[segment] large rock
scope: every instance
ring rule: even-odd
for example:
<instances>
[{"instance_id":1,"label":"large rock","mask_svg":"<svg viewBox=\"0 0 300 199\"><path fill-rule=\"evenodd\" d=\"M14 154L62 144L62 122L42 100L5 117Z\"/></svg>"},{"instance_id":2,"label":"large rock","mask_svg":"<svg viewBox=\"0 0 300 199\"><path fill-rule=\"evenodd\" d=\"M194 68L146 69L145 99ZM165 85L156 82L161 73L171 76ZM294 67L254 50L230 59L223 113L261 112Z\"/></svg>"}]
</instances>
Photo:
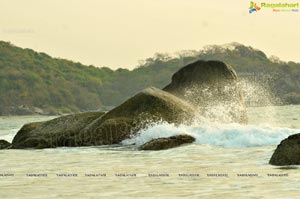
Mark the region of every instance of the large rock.
<instances>
[{"instance_id":1,"label":"large rock","mask_svg":"<svg viewBox=\"0 0 300 199\"><path fill-rule=\"evenodd\" d=\"M140 150L163 150L172 148L180 146L184 144L191 143L195 141L195 138L191 136L187 135L175 135L177 136L173 136L165 138L160 138L152 140L146 143L139 147Z\"/></svg>"},{"instance_id":2,"label":"large rock","mask_svg":"<svg viewBox=\"0 0 300 199\"><path fill-rule=\"evenodd\" d=\"M117 107L105 114L93 112L70 115L57 118L46 122L32 123L24 125L17 134L13 140L12 147L16 149L25 148L49 148L67 146L87 146L104 145L117 144L126 139L136 134L138 130L146 126L150 123L161 121L178 124L191 122L195 115L195 108L190 104L167 92L154 88L149 88L144 90Z\"/></svg>"},{"instance_id":3,"label":"large rock","mask_svg":"<svg viewBox=\"0 0 300 199\"><path fill-rule=\"evenodd\" d=\"M94 121L82 130L76 137L79 142L75 143L79 146L100 145L118 144L123 140L135 135L139 129L145 127L150 123L160 121L165 121L169 123L173 123L178 124L191 122L194 118L196 112L194 107L188 103L169 93L156 88L151 87L142 91L125 102L107 113L102 117Z\"/></svg>"},{"instance_id":4,"label":"large rock","mask_svg":"<svg viewBox=\"0 0 300 199\"><path fill-rule=\"evenodd\" d=\"M199 60L182 68L172 76L172 82L163 89L164 90L190 102L196 106L197 106L201 115L209 119L220 122L228 122L247 123L247 117L245 105L240 87L239 86L237 76L233 68L219 61L205 61Z\"/></svg>"},{"instance_id":5,"label":"large rock","mask_svg":"<svg viewBox=\"0 0 300 199\"><path fill-rule=\"evenodd\" d=\"M82 113L64 116L45 122L42 122L26 124L20 129L14 138L12 144L12 148L18 149L29 148L50 148L66 146L75 146L74 136L80 132L85 126L103 115L105 113L99 112L88 112L86 113Z\"/></svg>"},{"instance_id":6,"label":"large rock","mask_svg":"<svg viewBox=\"0 0 300 199\"><path fill-rule=\"evenodd\" d=\"M4 140L0 140L0 150L3 149L7 149L11 147L11 143L7 142L9 141Z\"/></svg>"},{"instance_id":7,"label":"large rock","mask_svg":"<svg viewBox=\"0 0 300 199\"><path fill-rule=\"evenodd\" d=\"M269 164L280 166L289 165L300 165L300 134L294 134L285 139L278 145L269 162Z\"/></svg>"}]
</instances>

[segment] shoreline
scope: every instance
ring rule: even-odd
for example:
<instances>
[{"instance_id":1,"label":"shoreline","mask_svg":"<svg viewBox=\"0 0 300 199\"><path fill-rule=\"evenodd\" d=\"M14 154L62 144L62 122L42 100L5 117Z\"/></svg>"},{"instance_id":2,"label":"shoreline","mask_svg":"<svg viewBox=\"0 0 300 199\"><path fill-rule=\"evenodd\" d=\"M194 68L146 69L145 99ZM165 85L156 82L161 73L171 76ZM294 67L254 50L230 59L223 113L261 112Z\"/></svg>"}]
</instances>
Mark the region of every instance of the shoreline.
<instances>
[{"instance_id":1,"label":"shoreline","mask_svg":"<svg viewBox=\"0 0 300 199\"><path fill-rule=\"evenodd\" d=\"M58 117L62 116L75 114L89 112L107 112L108 110L89 110L85 111L73 112L68 113L54 114L26 114L16 115L12 114L6 115L0 115L0 118L7 117L28 117L40 116L51 117ZM271 105L253 106L246 106L247 109L252 108L272 107L276 107L291 106L300 106L300 104L279 104L277 105Z\"/></svg>"}]
</instances>

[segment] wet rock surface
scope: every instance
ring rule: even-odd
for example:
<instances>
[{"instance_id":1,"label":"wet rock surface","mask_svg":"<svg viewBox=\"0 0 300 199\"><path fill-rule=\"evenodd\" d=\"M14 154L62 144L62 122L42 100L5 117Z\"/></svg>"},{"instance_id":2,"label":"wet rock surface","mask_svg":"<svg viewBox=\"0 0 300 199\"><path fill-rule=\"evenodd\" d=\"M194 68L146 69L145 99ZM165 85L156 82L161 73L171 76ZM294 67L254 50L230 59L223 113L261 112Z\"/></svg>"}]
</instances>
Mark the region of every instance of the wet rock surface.
<instances>
[{"instance_id":1,"label":"wet rock surface","mask_svg":"<svg viewBox=\"0 0 300 199\"><path fill-rule=\"evenodd\" d=\"M140 150L163 150L181 146L181 145L185 144L192 143L195 141L195 138L191 136L187 135L175 135L177 136L173 136L165 138L160 138L152 140L146 143L139 147Z\"/></svg>"},{"instance_id":2,"label":"wet rock surface","mask_svg":"<svg viewBox=\"0 0 300 199\"><path fill-rule=\"evenodd\" d=\"M7 142L9 141L4 140L0 140L0 150L5 149L7 149L11 147L11 143Z\"/></svg>"},{"instance_id":3,"label":"wet rock surface","mask_svg":"<svg viewBox=\"0 0 300 199\"><path fill-rule=\"evenodd\" d=\"M197 107L203 116L213 118L217 121L230 123L233 122L245 124L247 123L247 113L245 104L239 84L238 78L236 73L232 67L220 61L207 61L199 60L182 68L173 75L171 83L162 89L173 94L191 103Z\"/></svg>"},{"instance_id":4,"label":"wet rock surface","mask_svg":"<svg viewBox=\"0 0 300 199\"><path fill-rule=\"evenodd\" d=\"M283 140L281 142L277 147L272 156L268 164L280 166L291 165L300 165L300 134L294 134Z\"/></svg>"},{"instance_id":5,"label":"wet rock surface","mask_svg":"<svg viewBox=\"0 0 300 199\"><path fill-rule=\"evenodd\" d=\"M34 123L26 124L20 129L14 138L12 144L12 148L16 149L29 148L52 148L66 146L75 146L74 136L82 129L88 124L94 120L100 117L105 113L102 112L88 112L82 113L69 115L60 117L49 121L43 122Z\"/></svg>"},{"instance_id":6,"label":"wet rock surface","mask_svg":"<svg viewBox=\"0 0 300 199\"><path fill-rule=\"evenodd\" d=\"M102 117L94 121L80 132L77 137L82 142L77 144L86 146L93 145L117 144L123 140L135 135L139 130L147 126L148 124L159 121L165 121L169 123L181 124L193 120L195 113L194 107L188 103L169 93L153 87L150 87L142 91L125 102L107 113Z\"/></svg>"}]
</instances>

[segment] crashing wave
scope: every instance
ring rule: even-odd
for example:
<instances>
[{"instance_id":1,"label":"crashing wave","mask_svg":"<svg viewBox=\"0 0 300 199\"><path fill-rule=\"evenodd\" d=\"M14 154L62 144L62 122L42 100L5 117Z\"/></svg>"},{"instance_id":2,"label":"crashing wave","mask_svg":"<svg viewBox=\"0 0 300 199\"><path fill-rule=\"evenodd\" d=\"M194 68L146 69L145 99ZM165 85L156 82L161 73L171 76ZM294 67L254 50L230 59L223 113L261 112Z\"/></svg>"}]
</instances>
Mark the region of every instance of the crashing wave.
<instances>
[{"instance_id":1,"label":"crashing wave","mask_svg":"<svg viewBox=\"0 0 300 199\"><path fill-rule=\"evenodd\" d=\"M300 133L300 129L281 128L269 127L264 127L252 125L228 124L221 124L193 125L180 125L178 126L164 122L153 124L147 128L140 131L138 135L130 139L125 140L121 143L125 145L130 145L135 144L136 146L140 146L149 141L153 139L165 137L169 137L174 135L185 134L192 136L196 139L195 144L204 144L216 146L221 146L227 148L243 148L250 147L267 146L271 146L279 144L281 140L292 134Z\"/></svg>"}]
</instances>

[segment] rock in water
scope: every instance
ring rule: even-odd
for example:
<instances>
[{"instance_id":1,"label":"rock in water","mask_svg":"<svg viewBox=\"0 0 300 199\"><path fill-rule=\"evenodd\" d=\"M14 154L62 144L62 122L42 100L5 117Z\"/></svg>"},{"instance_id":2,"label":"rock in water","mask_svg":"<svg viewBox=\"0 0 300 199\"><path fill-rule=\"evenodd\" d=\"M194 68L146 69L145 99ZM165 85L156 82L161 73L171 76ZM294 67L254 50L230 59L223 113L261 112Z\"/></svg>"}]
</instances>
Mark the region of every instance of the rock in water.
<instances>
[{"instance_id":1,"label":"rock in water","mask_svg":"<svg viewBox=\"0 0 300 199\"><path fill-rule=\"evenodd\" d=\"M123 140L128 138L131 136L136 134L138 130L153 122L162 121L178 124L191 122L194 118L195 114L195 109L193 106L179 98L169 93L156 88L151 87L142 91L126 101L124 103L105 114L103 117L96 120L90 124L85 128L76 136L76 140L80 141L77 145L81 146L117 144Z\"/></svg>"},{"instance_id":2,"label":"rock in water","mask_svg":"<svg viewBox=\"0 0 300 199\"><path fill-rule=\"evenodd\" d=\"M94 120L102 116L105 113L99 112L89 112L85 113L82 113L64 116L45 122L42 122L26 124L20 129L14 138L12 144L12 148L18 149L29 148L50 148L66 146L75 146L74 136L82 129L88 124Z\"/></svg>"},{"instance_id":3,"label":"rock in water","mask_svg":"<svg viewBox=\"0 0 300 199\"><path fill-rule=\"evenodd\" d=\"M291 165L300 165L300 134L294 134L285 139L278 145L269 162L269 164L280 166Z\"/></svg>"},{"instance_id":4,"label":"rock in water","mask_svg":"<svg viewBox=\"0 0 300 199\"><path fill-rule=\"evenodd\" d=\"M18 132L13 141L12 148L49 148L65 146L88 146L118 144L123 140L135 135L141 129L154 122L163 121L176 124L190 124L200 112L201 116L213 118L218 120L222 119L228 122L232 122L247 123L245 107L241 92L238 86L238 80L236 75L232 68L221 62L215 61L198 61L181 69L173 75L171 84L164 88L165 91L152 87L144 90L139 93L105 114L93 112L70 115L61 117L45 122L27 124ZM164 142L167 148L179 145L181 143L185 143L184 139L175 138L165 142L161 141L161 146L155 145L158 148L164 148Z\"/></svg>"},{"instance_id":5,"label":"rock in water","mask_svg":"<svg viewBox=\"0 0 300 199\"><path fill-rule=\"evenodd\" d=\"M172 76L172 82L163 89L164 90L190 102L196 106L197 106L200 112L204 117L221 122L226 122L247 123L247 115L244 101L241 90L238 84L238 78L233 68L219 61L205 61L199 60L182 68Z\"/></svg>"},{"instance_id":6,"label":"rock in water","mask_svg":"<svg viewBox=\"0 0 300 199\"><path fill-rule=\"evenodd\" d=\"M6 149L10 148L11 145L12 144L7 141L5 140L0 140L0 151L2 149Z\"/></svg>"},{"instance_id":7,"label":"rock in water","mask_svg":"<svg viewBox=\"0 0 300 199\"><path fill-rule=\"evenodd\" d=\"M139 147L140 150L163 150L172 148L180 146L183 144L191 143L195 141L195 138L191 136L187 135L175 135L177 136L173 136L166 138L160 138L152 140L146 143Z\"/></svg>"},{"instance_id":8,"label":"rock in water","mask_svg":"<svg viewBox=\"0 0 300 199\"><path fill-rule=\"evenodd\" d=\"M23 125L23 126L17 133L13 139L12 143L16 144L15 145L15 149L16 148L18 144L23 142L25 140L31 136L32 136L31 131L32 131L43 124L44 123L46 122L32 122L34 123L30 123Z\"/></svg>"},{"instance_id":9,"label":"rock in water","mask_svg":"<svg viewBox=\"0 0 300 199\"><path fill-rule=\"evenodd\" d=\"M178 124L191 122L195 115L195 108L190 104L167 92L154 88L149 88L144 90L117 107L105 114L93 112L70 115L57 118L46 122L32 123L24 125L13 139L12 148L18 149L27 148L50 148L66 146L90 146L116 144L136 133L140 129L153 122L162 121Z\"/></svg>"}]
</instances>

